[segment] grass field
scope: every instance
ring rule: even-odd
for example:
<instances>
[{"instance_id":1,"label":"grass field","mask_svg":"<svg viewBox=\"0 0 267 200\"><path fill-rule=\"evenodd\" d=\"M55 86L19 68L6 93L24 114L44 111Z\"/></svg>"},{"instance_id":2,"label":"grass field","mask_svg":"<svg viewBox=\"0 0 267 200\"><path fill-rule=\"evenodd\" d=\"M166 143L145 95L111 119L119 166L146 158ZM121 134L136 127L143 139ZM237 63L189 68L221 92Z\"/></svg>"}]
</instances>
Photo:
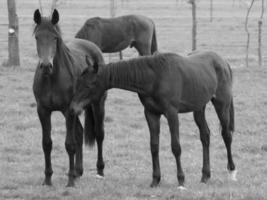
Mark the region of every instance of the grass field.
<instances>
[{"instance_id":1,"label":"grass field","mask_svg":"<svg viewBox=\"0 0 267 200\"><path fill-rule=\"evenodd\" d=\"M236 130L234 134L233 153L238 172L238 182L233 182L228 179L226 167L226 151L220 133L219 123L212 106L208 105L207 118L211 131L210 157L211 161L212 177L209 183L205 185L200 183L202 163L202 149L197 128L193 121L192 114L186 114L180 115L180 128L182 151L182 164L186 178L186 191L177 190L176 168L170 145L170 137L166 120L162 117L160 153L162 180L160 187L155 189L148 187L151 180L152 166L149 145L149 134L142 107L136 94L120 90L110 90L106 105L104 156L106 162L105 179L101 180L95 178L96 148L90 149L84 147L84 174L77 182L75 188L66 188L68 164L68 157L64 147L65 133L64 120L60 113L54 113L52 118L53 128L52 132L53 144L52 161L54 173L53 178L53 187L45 187L41 185L44 175L44 160L41 145L41 127L37 117L35 101L32 92L32 82L37 61L35 43L32 33L33 27L32 16L34 11L38 6L38 1L31 0L17 1L17 6L20 22L20 38L21 68L6 68L5 64L7 56L7 21L6 0L0 0L0 5L5 5L0 8L0 66L0 127L0 199L93 199L114 200L123 199L127 200L146 199L191 199L267 199L267 84L267 66L260 68L256 66L256 37L251 42L250 68L244 68L245 36L243 25L246 8L242 5L232 6L232 1L224 1L214 0L214 21L209 23L208 0L199 1L198 10L198 49L213 49L228 59L234 69L234 97L236 116ZM191 18L190 5L179 1L126 0L118 2L117 14L137 13L149 16L155 20L160 51L169 51L185 54L191 50ZM93 16L109 16L109 1L100 0L96 1L72 1L68 0L59 5L63 38L71 39L86 19ZM252 13L250 24L252 35L256 36L258 14L256 8ZM125 58L137 56L135 50L129 49L124 52ZM267 27L264 23L264 56L267 55L266 39L267 35ZM42 1L48 14L50 1Z\"/></svg>"}]
</instances>

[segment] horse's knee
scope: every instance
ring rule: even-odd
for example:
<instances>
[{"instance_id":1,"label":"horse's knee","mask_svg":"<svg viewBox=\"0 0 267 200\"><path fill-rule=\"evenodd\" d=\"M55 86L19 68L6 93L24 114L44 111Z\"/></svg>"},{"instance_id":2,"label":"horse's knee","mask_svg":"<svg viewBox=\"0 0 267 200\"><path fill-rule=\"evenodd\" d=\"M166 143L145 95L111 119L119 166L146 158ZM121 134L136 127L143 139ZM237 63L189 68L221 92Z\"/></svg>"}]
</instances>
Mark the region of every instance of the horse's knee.
<instances>
[{"instance_id":1,"label":"horse's knee","mask_svg":"<svg viewBox=\"0 0 267 200\"><path fill-rule=\"evenodd\" d=\"M76 150L76 146L75 143L71 143L65 142L65 148L68 154L70 155L73 154L71 155L75 154Z\"/></svg>"},{"instance_id":2,"label":"horse's knee","mask_svg":"<svg viewBox=\"0 0 267 200\"><path fill-rule=\"evenodd\" d=\"M172 152L176 158L177 156L180 157L181 153L181 146L179 144L177 145L172 144Z\"/></svg>"}]
</instances>

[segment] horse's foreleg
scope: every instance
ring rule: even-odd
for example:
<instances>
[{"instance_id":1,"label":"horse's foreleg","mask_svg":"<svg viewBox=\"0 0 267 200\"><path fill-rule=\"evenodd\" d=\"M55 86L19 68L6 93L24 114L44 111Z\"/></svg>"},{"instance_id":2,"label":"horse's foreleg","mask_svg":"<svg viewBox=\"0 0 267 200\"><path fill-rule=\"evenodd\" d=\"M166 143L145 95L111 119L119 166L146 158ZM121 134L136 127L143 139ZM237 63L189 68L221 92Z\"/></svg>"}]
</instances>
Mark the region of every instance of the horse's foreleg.
<instances>
[{"instance_id":1,"label":"horse's foreleg","mask_svg":"<svg viewBox=\"0 0 267 200\"><path fill-rule=\"evenodd\" d=\"M104 126L105 108L105 97L101 97L103 98L97 103L93 104L93 111L95 124L96 138L98 152L97 159L96 168L97 166L97 175L101 176L102 178L104 175L104 169L105 165L103 157L103 149L104 131Z\"/></svg>"},{"instance_id":2,"label":"horse's foreleg","mask_svg":"<svg viewBox=\"0 0 267 200\"><path fill-rule=\"evenodd\" d=\"M76 126L75 131L76 129L76 142L77 140L76 148L75 165L76 175L78 176L82 176L83 172L83 129L80 121L78 117L77 116Z\"/></svg>"},{"instance_id":3,"label":"horse's foreleg","mask_svg":"<svg viewBox=\"0 0 267 200\"><path fill-rule=\"evenodd\" d=\"M179 186L183 186L185 178L184 173L182 169L180 157L181 155L181 148L179 138L179 123L177 111L176 109L171 107L172 108L169 108L165 114L165 115L167 119L171 135L171 146L174 157L175 156L177 168L177 177L179 184Z\"/></svg>"},{"instance_id":4,"label":"horse's foreleg","mask_svg":"<svg viewBox=\"0 0 267 200\"><path fill-rule=\"evenodd\" d=\"M157 187L160 182L161 176L159 158L159 143L160 125L160 115L156 114L154 114L145 109L145 115L148 125L150 133L150 144L152 159L153 170L152 179L151 187Z\"/></svg>"},{"instance_id":5,"label":"horse's foreleg","mask_svg":"<svg viewBox=\"0 0 267 200\"><path fill-rule=\"evenodd\" d=\"M76 139L75 135L76 121L77 123L75 116L69 112L67 112L66 114L65 112L66 121L67 135L66 133L65 147L69 157L69 168L68 177L69 177L67 186L70 187L74 186L74 180L76 176L76 173L74 163L74 158L76 150Z\"/></svg>"},{"instance_id":6,"label":"horse's foreleg","mask_svg":"<svg viewBox=\"0 0 267 200\"><path fill-rule=\"evenodd\" d=\"M51 177L53 173L51 161L52 140L51 137L51 112L47 110L40 106L38 106L37 110L40 122L41 122L42 130L42 144L45 160L45 179L43 183L43 185L52 185L51 178Z\"/></svg>"},{"instance_id":7,"label":"horse's foreleg","mask_svg":"<svg viewBox=\"0 0 267 200\"><path fill-rule=\"evenodd\" d=\"M204 106L203 110L195 112L194 113L194 119L199 129L200 133L200 138L202 143L203 151L203 162L202 175L201 182L202 182L206 183L209 179L211 175L210 174L210 164L209 153L210 135L210 131L207 124L205 117L205 108Z\"/></svg>"}]
</instances>

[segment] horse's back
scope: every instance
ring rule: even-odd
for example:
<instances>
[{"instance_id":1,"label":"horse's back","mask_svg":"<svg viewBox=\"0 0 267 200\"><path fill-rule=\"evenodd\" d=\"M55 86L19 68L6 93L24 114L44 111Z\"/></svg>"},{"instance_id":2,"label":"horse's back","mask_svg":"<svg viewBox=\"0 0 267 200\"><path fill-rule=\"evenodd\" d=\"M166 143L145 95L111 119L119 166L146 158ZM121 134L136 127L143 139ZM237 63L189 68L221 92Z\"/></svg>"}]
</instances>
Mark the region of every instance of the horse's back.
<instances>
[{"instance_id":1,"label":"horse's back","mask_svg":"<svg viewBox=\"0 0 267 200\"><path fill-rule=\"evenodd\" d=\"M84 57L84 62L86 56L92 59L92 61L99 63L104 63L104 61L101 50L100 49L97 45L90 41L76 38L69 41L68 41L67 45L71 52L76 55L78 54L78 57Z\"/></svg>"},{"instance_id":2,"label":"horse's back","mask_svg":"<svg viewBox=\"0 0 267 200\"><path fill-rule=\"evenodd\" d=\"M175 54L168 54L159 55L164 57L166 61L163 64L167 67L161 69L163 75L161 81L166 90L170 94L165 94L171 96L172 96L172 102L179 108L179 112L187 112L200 109L209 101L216 92L218 84L217 76L215 70L207 59L204 62L199 59L193 59L185 57Z\"/></svg>"}]
</instances>

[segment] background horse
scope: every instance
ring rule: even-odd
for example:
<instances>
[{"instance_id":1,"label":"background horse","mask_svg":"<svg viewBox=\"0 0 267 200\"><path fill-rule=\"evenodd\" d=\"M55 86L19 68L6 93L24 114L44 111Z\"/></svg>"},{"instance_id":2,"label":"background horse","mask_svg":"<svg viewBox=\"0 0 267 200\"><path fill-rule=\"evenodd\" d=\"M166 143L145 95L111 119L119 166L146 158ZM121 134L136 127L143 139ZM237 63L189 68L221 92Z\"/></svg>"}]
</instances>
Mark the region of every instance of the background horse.
<instances>
[{"instance_id":1,"label":"background horse","mask_svg":"<svg viewBox=\"0 0 267 200\"><path fill-rule=\"evenodd\" d=\"M184 186L184 173L182 169L180 158L181 154L181 149L179 137L179 122L177 113L193 112L194 118L200 132L200 136L203 148L203 155L202 182L207 182L210 177L210 165L209 154L210 132L205 117L205 112L206 104L211 100L215 108L222 127L222 136L226 146L228 161L228 170L235 175L235 166L232 157L231 147L232 139L232 133L234 130L234 110L232 90L232 73L228 63L216 54L212 52L206 52L202 53L195 53L186 58L175 54L160 54L152 56L143 57L111 64L104 68L98 69L98 65L96 62L93 70L88 68L82 74L77 83L77 90L72 100L71 107L75 113L79 113L83 107L98 99L105 91L111 88L119 88L132 91L137 92L144 107L144 111L150 132L150 143L153 167L153 179L150 187L154 187L159 184L161 177L159 159L159 148L160 118L163 114L167 119L171 135L171 148L176 160L178 181L180 186Z\"/></svg>"},{"instance_id":2,"label":"background horse","mask_svg":"<svg viewBox=\"0 0 267 200\"><path fill-rule=\"evenodd\" d=\"M66 149L69 156L69 174L68 186L74 186L74 177L83 175L82 155L83 129L79 119L70 112L69 107L75 88L75 84L78 76L87 65L85 61L85 55L89 59L91 63L97 62L104 63L100 49L94 44L86 40L75 39L67 45L63 42L60 30L57 24L59 20L59 14L57 10L54 10L51 18L42 17L38 9L34 14L34 20L36 24L34 31L39 59L39 63L36 70L33 85L33 89L37 104L37 110L42 128L42 142L45 160L45 179L43 184L47 185L51 185L52 168L51 161L52 140L51 139L51 111L61 111L65 117L67 132L65 144ZM97 164L98 174L103 175L104 162L102 156L102 143L104 135L103 125L105 93L99 99L97 103L87 107L85 113L85 142L91 144L95 140L91 138L97 137L98 151L98 159ZM76 152L76 158L74 164L74 158Z\"/></svg>"},{"instance_id":3,"label":"background horse","mask_svg":"<svg viewBox=\"0 0 267 200\"><path fill-rule=\"evenodd\" d=\"M131 47L135 47L139 54L140 55L150 55L157 51L157 44L155 24L151 19L144 16L136 15L129 15L113 18L101 18L97 17L93 18L87 20L83 26L78 32L75 37L77 38L84 39L94 42L104 53L111 53L121 51L129 46Z\"/></svg>"}]
</instances>

